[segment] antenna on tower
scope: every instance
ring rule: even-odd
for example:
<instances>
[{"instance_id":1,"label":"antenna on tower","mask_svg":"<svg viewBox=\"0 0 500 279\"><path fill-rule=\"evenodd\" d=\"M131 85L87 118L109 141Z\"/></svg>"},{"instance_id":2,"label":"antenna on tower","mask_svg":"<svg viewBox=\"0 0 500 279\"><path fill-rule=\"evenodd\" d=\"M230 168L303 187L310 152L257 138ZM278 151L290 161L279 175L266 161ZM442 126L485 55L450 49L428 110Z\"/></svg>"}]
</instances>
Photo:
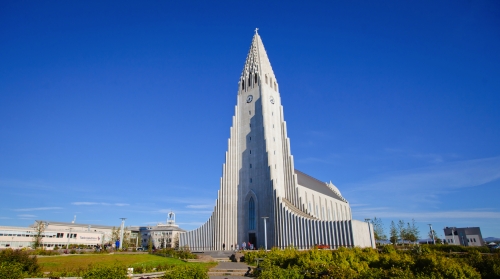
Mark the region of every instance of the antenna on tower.
<instances>
[{"instance_id":1,"label":"antenna on tower","mask_svg":"<svg viewBox=\"0 0 500 279\"><path fill-rule=\"evenodd\" d=\"M70 222L74 224L76 221L76 215L74 215L74 218L72 222Z\"/></svg>"}]
</instances>

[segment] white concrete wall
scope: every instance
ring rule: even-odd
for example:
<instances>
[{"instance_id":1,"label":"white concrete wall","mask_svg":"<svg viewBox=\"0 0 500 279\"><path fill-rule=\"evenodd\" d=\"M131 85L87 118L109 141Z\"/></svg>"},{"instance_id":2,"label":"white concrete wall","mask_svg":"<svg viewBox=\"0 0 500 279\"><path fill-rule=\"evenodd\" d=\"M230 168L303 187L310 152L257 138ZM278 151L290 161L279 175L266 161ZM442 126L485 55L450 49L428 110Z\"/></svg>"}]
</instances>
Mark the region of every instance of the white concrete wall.
<instances>
[{"instance_id":1,"label":"white concrete wall","mask_svg":"<svg viewBox=\"0 0 500 279\"><path fill-rule=\"evenodd\" d=\"M359 247L369 247L376 248L374 234L373 229L373 225L370 223L360 221L356 220L352 220L352 229L354 246Z\"/></svg>"}]
</instances>

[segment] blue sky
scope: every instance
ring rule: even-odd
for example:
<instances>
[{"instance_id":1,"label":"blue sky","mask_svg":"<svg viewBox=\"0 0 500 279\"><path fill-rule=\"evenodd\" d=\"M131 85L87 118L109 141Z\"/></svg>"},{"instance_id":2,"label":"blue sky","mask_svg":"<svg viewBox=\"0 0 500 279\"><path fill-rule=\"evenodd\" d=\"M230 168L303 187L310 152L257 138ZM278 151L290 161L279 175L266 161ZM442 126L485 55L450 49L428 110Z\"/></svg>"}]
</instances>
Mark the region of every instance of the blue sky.
<instances>
[{"instance_id":1,"label":"blue sky","mask_svg":"<svg viewBox=\"0 0 500 279\"><path fill-rule=\"evenodd\" d=\"M296 168L323 181L332 181L351 204L355 219L380 217L388 229L391 220L416 220L424 236L430 222L441 236L443 226L480 226L484 237L500 235L500 3L496 1L304 1L246 1L148 1L45 1L2 1L0 6L0 188L3 197L0 206L0 225L28 226L36 219L70 221L77 215L77 222L119 226L119 217L127 217L126 225L142 225L164 221L168 212L173 209L182 228L193 229L208 219L216 198L236 99L238 81L254 31L258 27L278 81Z\"/></svg>"}]
</instances>

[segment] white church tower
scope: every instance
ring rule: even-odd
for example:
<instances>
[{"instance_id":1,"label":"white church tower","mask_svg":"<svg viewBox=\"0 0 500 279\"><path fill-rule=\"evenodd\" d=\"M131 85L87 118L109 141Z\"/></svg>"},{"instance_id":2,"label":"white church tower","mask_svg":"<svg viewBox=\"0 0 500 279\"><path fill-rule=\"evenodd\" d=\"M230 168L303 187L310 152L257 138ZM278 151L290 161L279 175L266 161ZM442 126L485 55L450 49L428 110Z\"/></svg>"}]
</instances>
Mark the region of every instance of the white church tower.
<instances>
[{"instance_id":1,"label":"white church tower","mask_svg":"<svg viewBox=\"0 0 500 279\"><path fill-rule=\"evenodd\" d=\"M285 247L292 245L301 249L308 249L317 244L328 245L332 248L343 246L375 247L372 226L363 222L352 220L350 206L333 184L322 182L295 169L281 103L278 83L260 37L256 30L239 82L237 100L223 172L214 211L208 221L198 229L180 235L180 247L187 246L192 250L222 250L224 243L227 250L231 245L251 242L257 248L264 247L265 238L264 223L267 219L267 247Z\"/></svg>"}]
</instances>

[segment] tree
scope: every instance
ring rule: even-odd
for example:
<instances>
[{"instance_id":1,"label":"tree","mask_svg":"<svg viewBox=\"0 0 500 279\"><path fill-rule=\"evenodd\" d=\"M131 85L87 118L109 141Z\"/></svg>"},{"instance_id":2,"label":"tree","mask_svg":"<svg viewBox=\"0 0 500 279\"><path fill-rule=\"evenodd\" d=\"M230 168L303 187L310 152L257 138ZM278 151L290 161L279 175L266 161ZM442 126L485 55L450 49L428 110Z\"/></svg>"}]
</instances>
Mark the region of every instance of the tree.
<instances>
[{"instance_id":1,"label":"tree","mask_svg":"<svg viewBox=\"0 0 500 279\"><path fill-rule=\"evenodd\" d=\"M399 237L400 237L401 241L403 244L404 246L404 240L406 239L406 235L407 233L405 227L405 222L403 220L399 220L397 225Z\"/></svg>"},{"instance_id":2,"label":"tree","mask_svg":"<svg viewBox=\"0 0 500 279\"><path fill-rule=\"evenodd\" d=\"M383 223L381 219L376 217L375 216L371 222L373 226L374 234L376 240L380 240L388 238L387 237L384 232Z\"/></svg>"},{"instance_id":3,"label":"tree","mask_svg":"<svg viewBox=\"0 0 500 279\"><path fill-rule=\"evenodd\" d=\"M178 249L179 249L179 234L177 233L174 238L173 243L173 248Z\"/></svg>"},{"instance_id":4,"label":"tree","mask_svg":"<svg viewBox=\"0 0 500 279\"><path fill-rule=\"evenodd\" d=\"M391 243L396 244L398 239L398 229L397 231L396 226L394 222L395 221L391 221L390 232L390 239Z\"/></svg>"},{"instance_id":5,"label":"tree","mask_svg":"<svg viewBox=\"0 0 500 279\"><path fill-rule=\"evenodd\" d=\"M428 235L431 240L432 240L433 236L432 235L433 233L434 237L436 244L440 244L441 243L441 239L437 236L437 234L433 228L432 230L432 234L430 230L428 234Z\"/></svg>"},{"instance_id":6,"label":"tree","mask_svg":"<svg viewBox=\"0 0 500 279\"><path fill-rule=\"evenodd\" d=\"M151 236L149 236L148 241L148 252L151 253L153 248L153 245Z\"/></svg>"},{"instance_id":7,"label":"tree","mask_svg":"<svg viewBox=\"0 0 500 279\"><path fill-rule=\"evenodd\" d=\"M412 219L412 221L411 226L409 222L407 225L407 234L406 238L410 241L414 243L419 239L419 230L414 219Z\"/></svg>"},{"instance_id":8,"label":"tree","mask_svg":"<svg viewBox=\"0 0 500 279\"><path fill-rule=\"evenodd\" d=\"M111 236L111 240L114 244L118 239L119 241L120 235L120 231L114 227L112 229Z\"/></svg>"},{"instance_id":9,"label":"tree","mask_svg":"<svg viewBox=\"0 0 500 279\"><path fill-rule=\"evenodd\" d=\"M48 224L46 222L40 221L36 221L35 224L35 233L33 237L33 241L32 245L34 249L38 248L38 247L42 246L43 238L43 234Z\"/></svg>"}]
</instances>

